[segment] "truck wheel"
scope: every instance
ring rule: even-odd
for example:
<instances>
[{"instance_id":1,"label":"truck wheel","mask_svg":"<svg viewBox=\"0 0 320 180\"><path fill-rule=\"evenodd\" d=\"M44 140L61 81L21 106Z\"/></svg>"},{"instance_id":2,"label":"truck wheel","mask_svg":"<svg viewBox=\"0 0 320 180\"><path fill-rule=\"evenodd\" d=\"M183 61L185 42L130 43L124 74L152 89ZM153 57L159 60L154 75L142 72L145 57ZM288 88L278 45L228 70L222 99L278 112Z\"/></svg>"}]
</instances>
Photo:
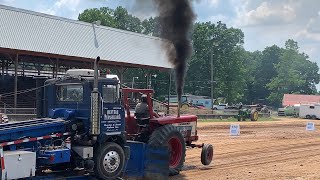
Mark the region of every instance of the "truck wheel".
<instances>
[{"instance_id":1,"label":"truck wheel","mask_svg":"<svg viewBox=\"0 0 320 180\"><path fill-rule=\"evenodd\" d=\"M125 162L125 154L123 148L117 144L112 142L110 142L98 147L97 146L97 150L95 154L96 156L94 157L95 167L94 166L95 175L99 177L101 179L115 179L120 176L123 171Z\"/></svg>"},{"instance_id":2,"label":"truck wheel","mask_svg":"<svg viewBox=\"0 0 320 180\"><path fill-rule=\"evenodd\" d=\"M213 158L213 146L210 144L204 144L204 146L202 148L201 157L201 161L203 165L209 165L211 162Z\"/></svg>"},{"instance_id":3,"label":"truck wheel","mask_svg":"<svg viewBox=\"0 0 320 180\"><path fill-rule=\"evenodd\" d=\"M156 129L150 136L148 144L151 146L168 146L169 150L169 175L171 176L179 174L183 166L185 160L185 156L186 146L184 138L179 130L172 125L166 125Z\"/></svg>"},{"instance_id":4,"label":"truck wheel","mask_svg":"<svg viewBox=\"0 0 320 180\"><path fill-rule=\"evenodd\" d=\"M306 119L311 119L311 116L310 115L306 115Z\"/></svg>"},{"instance_id":5,"label":"truck wheel","mask_svg":"<svg viewBox=\"0 0 320 180\"><path fill-rule=\"evenodd\" d=\"M250 117L251 121L257 121L259 116L258 111L254 110L252 110L250 114Z\"/></svg>"},{"instance_id":6,"label":"truck wheel","mask_svg":"<svg viewBox=\"0 0 320 180\"><path fill-rule=\"evenodd\" d=\"M315 120L318 118L314 115L313 114L311 118Z\"/></svg>"}]
</instances>

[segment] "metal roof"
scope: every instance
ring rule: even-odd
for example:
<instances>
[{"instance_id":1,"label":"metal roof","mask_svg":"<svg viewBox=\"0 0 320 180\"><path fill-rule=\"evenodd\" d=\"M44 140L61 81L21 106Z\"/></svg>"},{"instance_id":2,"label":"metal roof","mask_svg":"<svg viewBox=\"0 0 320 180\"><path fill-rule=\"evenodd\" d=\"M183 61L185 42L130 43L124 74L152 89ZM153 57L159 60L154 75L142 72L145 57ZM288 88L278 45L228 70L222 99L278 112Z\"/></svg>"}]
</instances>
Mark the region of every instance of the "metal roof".
<instances>
[{"instance_id":1,"label":"metal roof","mask_svg":"<svg viewBox=\"0 0 320 180\"><path fill-rule=\"evenodd\" d=\"M296 104L319 104L320 102L320 96L318 95L313 95L295 94L284 94L282 104L284 107L287 106L292 106Z\"/></svg>"},{"instance_id":2,"label":"metal roof","mask_svg":"<svg viewBox=\"0 0 320 180\"><path fill-rule=\"evenodd\" d=\"M161 47L162 43L166 41L159 38L121 30L92 24L49 15L2 5L0 5L0 48L19 50L30 52L34 52L58 55L70 57L77 57L93 59L100 55L102 61L110 63L122 63L127 66L133 65L137 65L160 68L173 68L168 60L165 52Z\"/></svg>"}]
</instances>

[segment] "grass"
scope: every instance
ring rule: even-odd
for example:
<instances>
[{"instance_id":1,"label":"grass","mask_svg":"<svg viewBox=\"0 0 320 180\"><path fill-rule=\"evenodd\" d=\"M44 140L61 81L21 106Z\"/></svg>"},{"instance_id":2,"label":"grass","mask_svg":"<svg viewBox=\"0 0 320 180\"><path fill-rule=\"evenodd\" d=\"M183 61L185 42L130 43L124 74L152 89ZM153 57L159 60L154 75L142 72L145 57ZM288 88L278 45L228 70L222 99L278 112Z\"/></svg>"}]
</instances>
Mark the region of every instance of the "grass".
<instances>
[{"instance_id":1,"label":"grass","mask_svg":"<svg viewBox=\"0 0 320 180\"><path fill-rule=\"evenodd\" d=\"M198 119L198 122L238 122L238 120L236 118L232 117L231 117L227 119ZM262 117L257 120L259 121L276 121L277 119L270 117ZM251 122L251 120L250 119L246 119L246 122Z\"/></svg>"}]
</instances>

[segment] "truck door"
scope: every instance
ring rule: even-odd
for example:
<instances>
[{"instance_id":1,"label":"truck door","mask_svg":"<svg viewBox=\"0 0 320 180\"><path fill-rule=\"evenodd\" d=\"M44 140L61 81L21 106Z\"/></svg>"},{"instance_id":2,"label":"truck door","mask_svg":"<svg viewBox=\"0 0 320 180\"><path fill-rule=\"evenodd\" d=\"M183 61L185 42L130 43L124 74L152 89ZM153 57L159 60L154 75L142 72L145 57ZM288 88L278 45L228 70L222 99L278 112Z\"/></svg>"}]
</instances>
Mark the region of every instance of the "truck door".
<instances>
[{"instance_id":1,"label":"truck door","mask_svg":"<svg viewBox=\"0 0 320 180\"><path fill-rule=\"evenodd\" d=\"M125 113L123 108L120 103L119 98L119 88L117 84L110 84L104 83L106 84L102 84L102 106L101 129L101 133L103 133L107 135L113 135L120 134L125 131Z\"/></svg>"}]
</instances>

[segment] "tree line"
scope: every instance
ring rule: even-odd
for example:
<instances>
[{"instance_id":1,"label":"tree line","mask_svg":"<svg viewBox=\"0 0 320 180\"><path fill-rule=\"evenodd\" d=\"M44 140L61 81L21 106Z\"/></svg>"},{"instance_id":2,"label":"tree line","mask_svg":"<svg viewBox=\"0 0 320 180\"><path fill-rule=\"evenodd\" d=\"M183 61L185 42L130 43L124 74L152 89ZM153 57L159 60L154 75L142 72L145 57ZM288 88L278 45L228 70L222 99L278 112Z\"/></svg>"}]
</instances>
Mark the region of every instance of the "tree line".
<instances>
[{"instance_id":1,"label":"tree line","mask_svg":"<svg viewBox=\"0 0 320 180\"><path fill-rule=\"evenodd\" d=\"M243 48L244 38L244 34L241 29L230 27L220 21L216 23L208 22L196 22L190 35L193 43L193 54L188 63L188 68L185 82L184 93L211 97L211 79L213 79L213 91L214 98L223 97L229 103L236 103L240 102L248 104L257 103L262 103L276 106L280 106L282 100L283 94L287 93L306 94L316 94L317 90L315 85L319 83L320 78L318 65L310 60L307 54L301 52L297 42L291 39L286 40L284 48L274 45L266 48L262 51L249 52ZM98 8L88 9L81 13L78 18L80 21L93 22L97 20L101 20L101 25L153 36L159 36L159 25L157 16L142 20L128 13L126 9L118 6L115 10L107 7ZM153 71L148 71L144 69L133 68L126 71L124 75L124 83L131 87L132 77L138 77L135 81L134 87L142 88L146 86L146 78L151 78L151 85L155 90L155 97L163 100L168 94L169 84L168 80L169 76L169 72ZM175 93L174 82L170 92ZM146 76L146 74L157 75L155 76ZM213 71L213 78L211 76L211 71Z\"/></svg>"}]
</instances>

